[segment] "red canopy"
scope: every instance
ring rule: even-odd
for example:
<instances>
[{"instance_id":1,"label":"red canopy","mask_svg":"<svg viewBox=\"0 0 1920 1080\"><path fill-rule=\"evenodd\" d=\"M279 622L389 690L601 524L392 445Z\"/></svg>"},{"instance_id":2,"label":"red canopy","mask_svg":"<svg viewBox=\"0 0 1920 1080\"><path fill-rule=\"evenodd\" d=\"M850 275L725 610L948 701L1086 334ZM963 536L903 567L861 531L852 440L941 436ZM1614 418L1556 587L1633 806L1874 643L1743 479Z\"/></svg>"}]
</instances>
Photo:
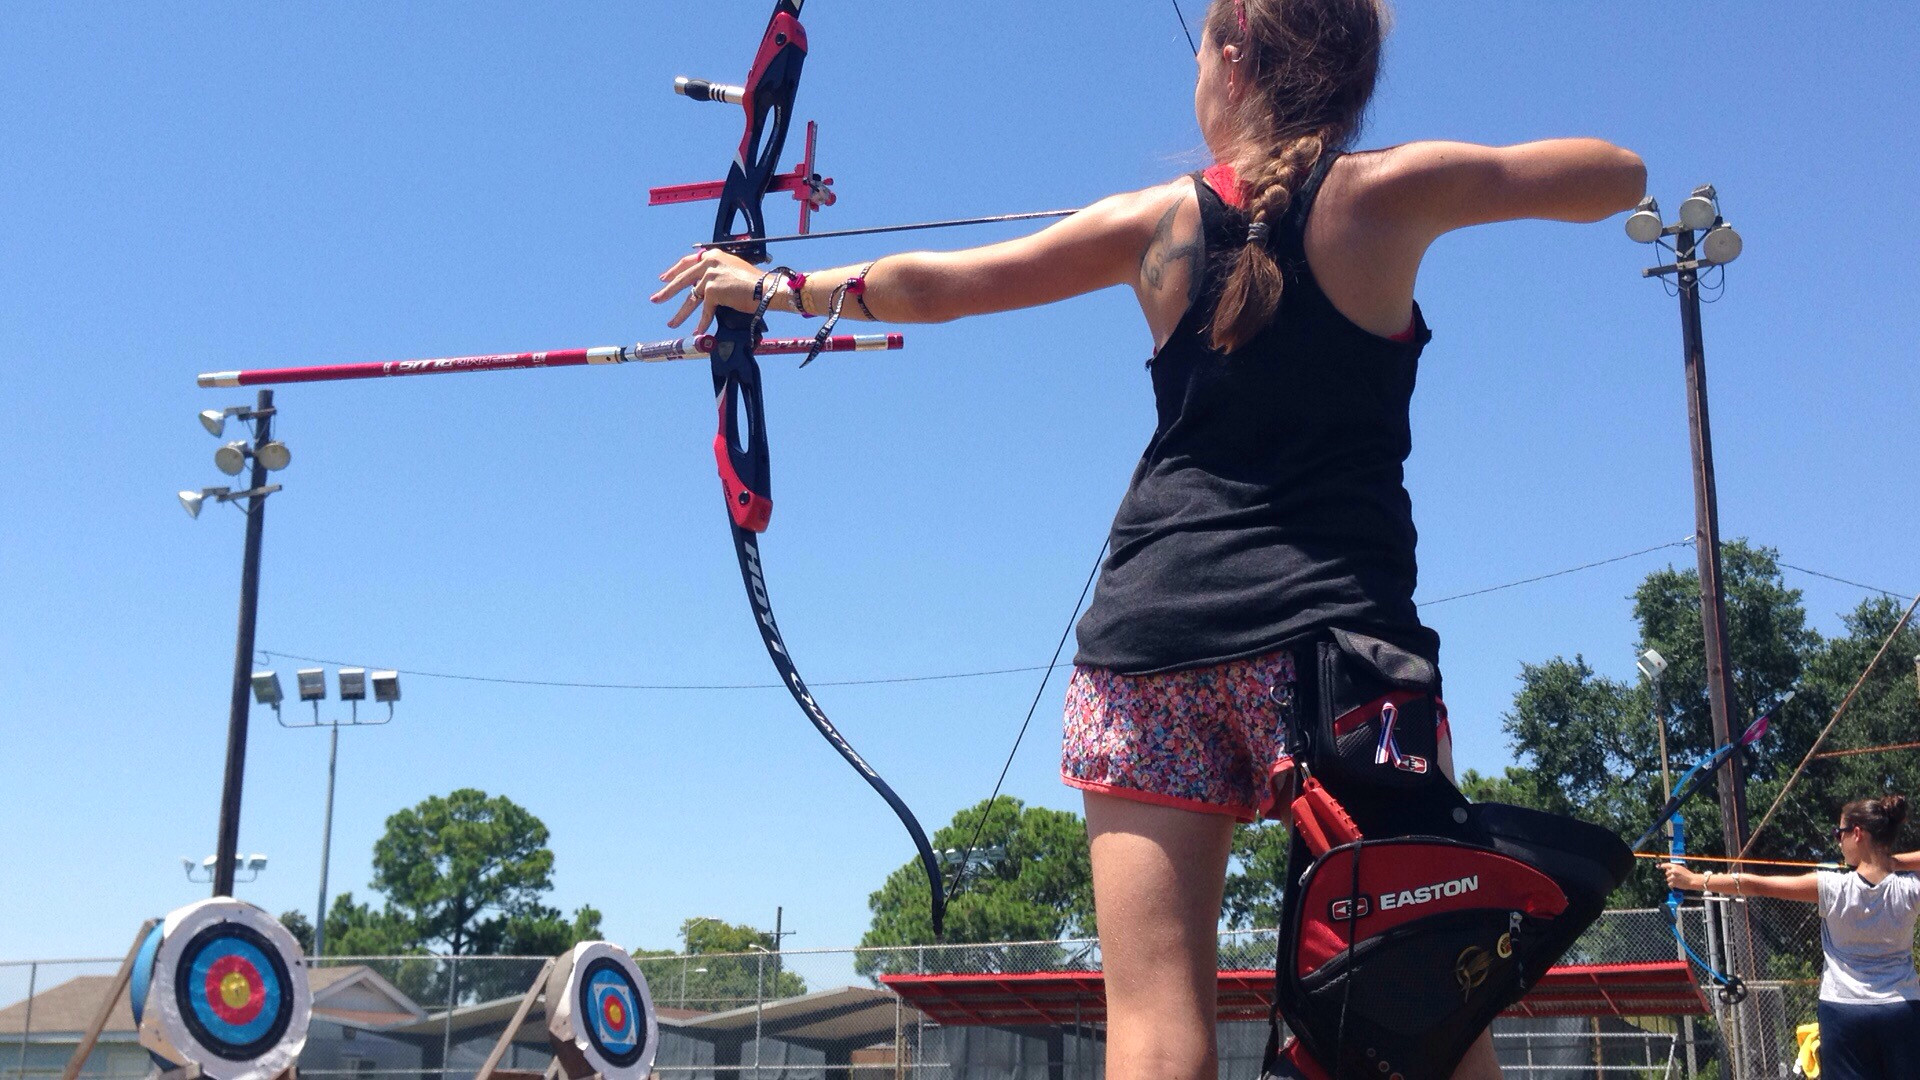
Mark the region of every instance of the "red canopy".
<instances>
[{"instance_id":1,"label":"red canopy","mask_svg":"<svg viewBox=\"0 0 1920 1080\"><path fill-rule=\"evenodd\" d=\"M944 1025L1029 1026L1105 1022L1104 984L1100 972L1039 972L1015 974L974 974L882 975L879 981L926 1015ZM1527 997L1506 1012L1511 1016L1624 1016L1708 1014L1709 1008L1685 961L1553 967ZM1219 971L1218 994L1220 1021L1264 1020L1270 1010L1275 973L1271 970Z\"/></svg>"}]
</instances>

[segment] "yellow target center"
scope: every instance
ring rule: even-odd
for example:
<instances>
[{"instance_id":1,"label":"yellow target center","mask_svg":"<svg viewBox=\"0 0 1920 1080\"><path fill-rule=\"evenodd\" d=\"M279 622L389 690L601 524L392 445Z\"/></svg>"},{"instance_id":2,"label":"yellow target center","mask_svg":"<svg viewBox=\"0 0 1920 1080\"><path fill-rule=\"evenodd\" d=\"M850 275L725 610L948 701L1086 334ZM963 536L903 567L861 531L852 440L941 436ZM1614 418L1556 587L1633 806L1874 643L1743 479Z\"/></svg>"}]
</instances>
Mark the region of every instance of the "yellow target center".
<instances>
[{"instance_id":1,"label":"yellow target center","mask_svg":"<svg viewBox=\"0 0 1920 1080\"><path fill-rule=\"evenodd\" d=\"M624 1010L618 999L610 999L606 1012L610 1023L616 1027L624 1026Z\"/></svg>"},{"instance_id":2,"label":"yellow target center","mask_svg":"<svg viewBox=\"0 0 1920 1080\"><path fill-rule=\"evenodd\" d=\"M230 1009L239 1009L248 1003L252 994L252 986L245 976L237 972L229 972L220 980L219 991L223 1001Z\"/></svg>"}]
</instances>

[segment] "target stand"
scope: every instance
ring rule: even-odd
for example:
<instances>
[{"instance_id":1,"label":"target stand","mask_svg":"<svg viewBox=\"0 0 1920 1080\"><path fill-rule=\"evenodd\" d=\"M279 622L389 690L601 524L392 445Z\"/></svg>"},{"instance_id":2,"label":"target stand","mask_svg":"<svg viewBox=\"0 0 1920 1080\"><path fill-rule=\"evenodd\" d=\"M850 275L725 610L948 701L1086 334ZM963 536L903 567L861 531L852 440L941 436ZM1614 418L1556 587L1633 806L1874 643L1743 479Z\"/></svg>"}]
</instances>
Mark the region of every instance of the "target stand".
<instances>
[{"instance_id":1,"label":"target stand","mask_svg":"<svg viewBox=\"0 0 1920 1080\"><path fill-rule=\"evenodd\" d=\"M124 987L127 991L140 1042L153 1060L155 1080L270 1080L291 1076L305 1042L311 1015L311 993L299 944L288 931L262 909L223 896L185 906L142 926L95 1019L69 1061L62 1080L76 1080Z\"/></svg>"},{"instance_id":2,"label":"target stand","mask_svg":"<svg viewBox=\"0 0 1920 1080\"><path fill-rule=\"evenodd\" d=\"M544 964L474 1080L528 1080L537 1075L498 1067L535 1004L544 1000L547 1030L554 1057L544 1076L550 1080L583 1080L597 1076L604 1080L646 1080L658 1047L657 1019L647 982L629 954L611 942L585 942Z\"/></svg>"}]
</instances>

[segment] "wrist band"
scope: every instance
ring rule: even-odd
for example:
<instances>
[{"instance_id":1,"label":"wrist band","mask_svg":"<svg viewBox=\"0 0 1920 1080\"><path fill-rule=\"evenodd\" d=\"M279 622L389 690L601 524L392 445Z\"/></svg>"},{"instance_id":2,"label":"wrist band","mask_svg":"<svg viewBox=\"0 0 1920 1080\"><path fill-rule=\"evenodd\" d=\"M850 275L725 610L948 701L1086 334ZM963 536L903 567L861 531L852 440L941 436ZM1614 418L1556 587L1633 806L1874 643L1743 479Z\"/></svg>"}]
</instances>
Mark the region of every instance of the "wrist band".
<instances>
[{"instance_id":1,"label":"wrist band","mask_svg":"<svg viewBox=\"0 0 1920 1080\"><path fill-rule=\"evenodd\" d=\"M845 300L852 294L871 320L872 314L867 308L863 298L866 274L874 264L870 262L855 275L834 288L831 294L825 320L815 336L814 343L806 357L799 366L803 368L812 362L825 348L832 332L841 316Z\"/></svg>"},{"instance_id":2,"label":"wrist band","mask_svg":"<svg viewBox=\"0 0 1920 1080\"><path fill-rule=\"evenodd\" d=\"M879 321L868 306L864 298L866 291L867 277L879 260L874 260L865 265L854 278L849 280L846 285L848 292L854 297L862 312L869 321Z\"/></svg>"},{"instance_id":3,"label":"wrist band","mask_svg":"<svg viewBox=\"0 0 1920 1080\"><path fill-rule=\"evenodd\" d=\"M816 316L807 310L804 301L804 288L810 277L803 273L796 273L789 276L787 284L790 290L795 311L803 317L812 318Z\"/></svg>"}]
</instances>

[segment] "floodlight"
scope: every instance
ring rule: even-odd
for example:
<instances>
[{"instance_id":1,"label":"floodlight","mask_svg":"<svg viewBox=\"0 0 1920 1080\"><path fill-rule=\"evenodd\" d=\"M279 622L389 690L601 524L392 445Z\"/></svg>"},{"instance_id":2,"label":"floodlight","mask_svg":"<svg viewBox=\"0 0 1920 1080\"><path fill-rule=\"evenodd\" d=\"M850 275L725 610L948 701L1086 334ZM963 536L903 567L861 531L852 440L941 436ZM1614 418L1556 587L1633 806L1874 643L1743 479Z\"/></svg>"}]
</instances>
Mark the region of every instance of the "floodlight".
<instances>
[{"instance_id":1,"label":"floodlight","mask_svg":"<svg viewBox=\"0 0 1920 1080\"><path fill-rule=\"evenodd\" d=\"M1625 223L1626 233L1633 242L1646 244L1656 242L1664 231L1657 202L1652 196L1644 197Z\"/></svg>"},{"instance_id":2,"label":"floodlight","mask_svg":"<svg viewBox=\"0 0 1920 1080\"><path fill-rule=\"evenodd\" d=\"M1654 649L1648 648L1637 658L1636 665L1640 673L1651 682L1657 681L1668 667L1668 663L1660 653Z\"/></svg>"},{"instance_id":3,"label":"floodlight","mask_svg":"<svg viewBox=\"0 0 1920 1080\"><path fill-rule=\"evenodd\" d=\"M272 706L277 710L283 696L280 681L276 671L255 671L252 676L252 688L257 703Z\"/></svg>"},{"instance_id":4,"label":"floodlight","mask_svg":"<svg viewBox=\"0 0 1920 1080\"><path fill-rule=\"evenodd\" d=\"M309 668L296 671L299 697L302 702L325 700L326 695L326 683L324 668Z\"/></svg>"},{"instance_id":5,"label":"floodlight","mask_svg":"<svg viewBox=\"0 0 1920 1080\"><path fill-rule=\"evenodd\" d=\"M203 493L190 491L180 491L177 496L181 504L190 517L195 519L199 516L205 497Z\"/></svg>"},{"instance_id":6,"label":"floodlight","mask_svg":"<svg viewBox=\"0 0 1920 1080\"><path fill-rule=\"evenodd\" d=\"M268 857L261 853L254 853L245 860L246 868L257 873L265 868L268 862Z\"/></svg>"},{"instance_id":7,"label":"floodlight","mask_svg":"<svg viewBox=\"0 0 1920 1080\"><path fill-rule=\"evenodd\" d=\"M1729 263L1738 258L1743 249L1743 241L1739 234L1730 225L1723 222L1707 232L1701 245L1701 254L1704 261L1716 265Z\"/></svg>"},{"instance_id":8,"label":"floodlight","mask_svg":"<svg viewBox=\"0 0 1920 1080\"><path fill-rule=\"evenodd\" d=\"M338 672L339 698L344 701L359 701L366 699L366 669L357 667L348 668L342 667Z\"/></svg>"},{"instance_id":9,"label":"floodlight","mask_svg":"<svg viewBox=\"0 0 1920 1080\"><path fill-rule=\"evenodd\" d=\"M195 866L194 862L189 857L181 856L180 860L183 866L183 870L190 878Z\"/></svg>"},{"instance_id":10,"label":"floodlight","mask_svg":"<svg viewBox=\"0 0 1920 1080\"><path fill-rule=\"evenodd\" d=\"M207 869L211 869L216 866L218 860L216 855L209 855L204 858L201 863L202 868Z\"/></svg>"},{"instance_id":11,"label":"floodlight","mask_svg":"<svg viewBox=\"0 0 1920 1080\"><path fill-rule=\"evenodd\" d=\"M199 415L200 424L214 437L219 437L223 434L226 415L222 410L204 410Z\"/></svg>"},{"instance_id":12,"label":"floodlight","mask_svg":"<svg viewBox=\"0 0 1920 1080\"><path fill-rule=\"evenodd\" d=\"M276 440L265 443L257 452L257 457L261 465L269 471L278 471L285 468L290 462L291 457L289 449L282 443Z\"/></svg>"},{"instance_id":13,"label":"floodlight","mask_svg":"<svg viewBox=\"0 0 1920 1080\"><path fill-rule=\"evenodd\" d=\"M401 696L398 672L393 670L373 671L370 676L375 701L390 704L399 701Z\"/></svg>"},{"instance_id":14,"label":"floodlight","mask_svg":"<svg viewBox=\"0 0 1920 1080\"><path fill-rule=\"evenodd\" d=\"M238 476L245 467L245 462L248 455L247 445L244 439L227 443L215 452L214 460L217 468L228 476Z\"/></svg>"},{"instance_id":15,"label":"floodlight","mask_svg":"<svg viewBox=\"0 0 1920 1080\"><path fill-rule=\"evenodd\" d=\"M1681 204L1679 215L1682 226L1690 230L1698 231L1710 228L1719 216L1717 205L1717 193L1711 184L1706 184L1696 188L1690 197Z\"/></svg>"}]
</instances>

